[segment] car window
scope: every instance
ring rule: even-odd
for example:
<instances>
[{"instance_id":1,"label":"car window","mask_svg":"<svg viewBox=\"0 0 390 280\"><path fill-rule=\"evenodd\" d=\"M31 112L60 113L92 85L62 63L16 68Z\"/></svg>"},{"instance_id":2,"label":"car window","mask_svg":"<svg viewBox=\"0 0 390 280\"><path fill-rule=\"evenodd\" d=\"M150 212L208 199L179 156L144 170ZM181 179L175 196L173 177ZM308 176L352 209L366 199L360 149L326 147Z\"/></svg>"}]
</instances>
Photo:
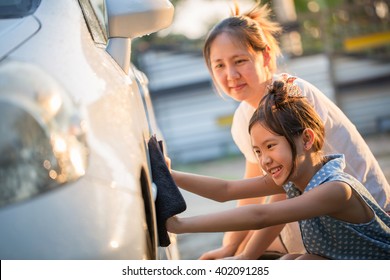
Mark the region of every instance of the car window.
<instances>
[{"instance_id":1,"label":"car window","mask_svg":"<svg viewBox=\"0 0 390 280\"><path fill-rule=\"evenodd\" d=\"M99 44L107 45L107 30L105 22L105 9L104 0L79 0L80 5L82 9L85 19L91 34L95 42Z\"/></svg>"},{"instance_id":2,"label":"car window","mask_svg":"<svg viewBox=\"0 0 390 280\"><path fill-rule=\"evenodd\" d=\"M103 30L106 31L105 13L105 9L104 0L90 0L91 5L94 10L98 20Z\"/></svg>"},{"instance_id":3,"label":"car window","mask_svg":"<svg viewBox=\"0 0 390 280\"><path fill-rule=\"evenodd\" d=\"M35 12L36 8L37 9L41 2L41 0L1 0L0 3L0 18L4 19L5 18L19 18L27 16Z\"/></svg>"}]
</instances>

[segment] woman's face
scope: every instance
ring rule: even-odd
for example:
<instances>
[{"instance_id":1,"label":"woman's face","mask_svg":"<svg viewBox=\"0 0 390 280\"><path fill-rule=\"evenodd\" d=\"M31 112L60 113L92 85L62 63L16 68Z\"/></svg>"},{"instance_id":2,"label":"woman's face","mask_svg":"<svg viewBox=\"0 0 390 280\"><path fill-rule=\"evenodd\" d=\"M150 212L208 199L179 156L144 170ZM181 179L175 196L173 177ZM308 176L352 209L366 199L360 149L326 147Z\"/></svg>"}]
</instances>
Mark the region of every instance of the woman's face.
<instances>
[{"instance_id":1,"label":"woman's face","mask_svg":"<svg viewBox=\"0 0 390 280\"><path fill-rule=\"evenodd\" d=\"M217 86L224 91L224 93L239 102L244 101L256 108L264 94L266 89L266 82L270 77L267 71L266 64L264 58L263 53L256 54L248 50L242 43L233 41L236 40L226 33L222 33L215 38L211 45L210 52L210 57L212 73Z\"/></svg>"}]
</instances>

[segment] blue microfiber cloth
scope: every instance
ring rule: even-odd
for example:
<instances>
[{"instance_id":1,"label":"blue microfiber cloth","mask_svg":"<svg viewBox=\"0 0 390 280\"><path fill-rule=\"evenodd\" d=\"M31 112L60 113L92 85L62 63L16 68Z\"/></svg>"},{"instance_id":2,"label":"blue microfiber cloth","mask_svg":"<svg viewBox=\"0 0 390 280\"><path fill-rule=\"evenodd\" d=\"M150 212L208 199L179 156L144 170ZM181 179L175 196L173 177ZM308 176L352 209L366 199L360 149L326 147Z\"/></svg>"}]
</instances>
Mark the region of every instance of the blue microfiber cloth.
<instances>
[{"instance_id":1,"label":"blue microfiber cloth","mask_svg":"<svg viewBox=\"0 0 390 280\"><path fill-rule=\"evenodd\" d=\"M153 180L157 187L157 196L155 204L158 230L159 246L166 247L170 245L170 240L166 228L166 220L169 218L186 210L186 203L180 191L175 183L167 166L165 160L162 150L162 142L157 141L156 136L152 136L149 141L148 144L150 160L152 176Z\"/></svg>"}]
</instances>

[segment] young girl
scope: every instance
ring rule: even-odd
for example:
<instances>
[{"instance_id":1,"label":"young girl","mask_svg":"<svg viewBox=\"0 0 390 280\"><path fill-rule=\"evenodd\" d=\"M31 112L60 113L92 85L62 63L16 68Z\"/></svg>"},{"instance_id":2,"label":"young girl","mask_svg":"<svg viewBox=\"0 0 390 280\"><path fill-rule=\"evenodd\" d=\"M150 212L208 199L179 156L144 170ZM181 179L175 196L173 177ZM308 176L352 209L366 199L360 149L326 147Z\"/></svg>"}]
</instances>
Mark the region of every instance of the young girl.
<instances>
[{"instance_id":1,"label":"young girl","mask_svg":"<svg viewBox=\"0 0 390 280\"><path fill-rule=\"evenodd\" d=\"M324 156L321 151L325 137L325 128L319 116L301 93L299 88L292 82L276 81L251 118L249 128L252 146L261 167L265 172L268 182L267 187L261 187L257 184L258 178L235 181L227 181L172 171L177 184L190 191L209 198L221 201L247 197L269 195L286 192L289 199L269 204L249 205L219 213L187 218L171 217L167 222L168 231L176 233L224 231L238 231L263 228L295 221L299 221L302 237L307 253L287 255L283 259L390 259L390 218L383 210L359 181L343 171L346 162L342 154Z\"/></svg>"},{"instance_id":2,"label":"young girl","mask_svg":"<svg viewBox=\"0 0 390 280\"><path fill-rule=\"evenodd\" d=\"M263 176L262 170L257 165L247 130L250 118L264 95L267 87L273 80L282 79L287 80L292 79L313 106L325 125L326 137L324 148L325 153L343 153L347 164L346 171L361 181L383 209L390 212L390 187L378 163L364 140L355 127L339 108L332 102L318 89L306 81L287 74L276 75L277 69L276 61L280 53L277 38L281 31L281 27L277 23L270 20L270 10L267 6L258 4L250 11L246 13L241 13L237 4L232 15L215 25L206 38L204 49L204 57L215 85L219 92L223 93L237 101L241 102L235 113L231 130L234 141L246 158L245 178ZM269 227L259 231L239 232L229 232L225 234L222 247L202 255L200 259L208 259L221 258L232 256L243 259L257 259L267 250L286 252L304 252L297 222L285 226L281 225L273 227ZM264 203L266 198L252 198L238 201L240 206L252 203ZM271 201L285 200L283 195L275 195L267 199ZM258 179L259 186L266 187L267 181Z\"/></svg>"}]
</instances>

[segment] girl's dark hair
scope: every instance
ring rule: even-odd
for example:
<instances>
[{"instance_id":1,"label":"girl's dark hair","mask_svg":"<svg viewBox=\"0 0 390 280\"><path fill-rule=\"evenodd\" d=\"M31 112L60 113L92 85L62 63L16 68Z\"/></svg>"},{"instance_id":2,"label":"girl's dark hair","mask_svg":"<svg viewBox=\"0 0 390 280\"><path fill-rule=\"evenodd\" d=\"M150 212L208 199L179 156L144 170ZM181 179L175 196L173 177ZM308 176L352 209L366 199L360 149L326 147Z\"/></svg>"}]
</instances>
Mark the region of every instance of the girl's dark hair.
<instances>
[{"instance_id":1,"label":"girl's dark hair","mask_svg":"<svg viewBox=\"0 0 390 280\"><path fill-rule=\"evenodd\" d=\"M290 173L290 176L295 169L295 159L297 155L297 149L294 141L296 137L301 135L306 128L312 129L315 133L315 138L313 146L315 152L320 152L324 143L325 131L323 122L312 106L300 92L300 88L292 82L278 80L273 82L269 89L268 93L261 100L258 107L252 116L249 125L249 134L254 124L259 123L265 127L271 132L278 135L283 136L287 139L292 151L293 161L293 167Z\"/></svg>"},{"instance_id":2,"label":"girl's dark hair","mask_svg":"<svg viewBox=\"0 0 390 280\"><path fill-rule=\"evenodd\" d=\"M262 52L268 45L270 56L270 71L274 73L277 67L276 62L277 57L281 54L280 48L276 37L281 33L282 29L278 23L271 20L271 9L266 5L261 5L259 1L249 12L241 14L238 4L235 1L235 5L232 11L232 15L218 23L209 33L205 41L203 52L206 63L209 70L212 76L210 53L211 46L217 36L222 33L226 33L233 38L237 39L237 41L255 52Z\"/></svg>"}]
</instances>

